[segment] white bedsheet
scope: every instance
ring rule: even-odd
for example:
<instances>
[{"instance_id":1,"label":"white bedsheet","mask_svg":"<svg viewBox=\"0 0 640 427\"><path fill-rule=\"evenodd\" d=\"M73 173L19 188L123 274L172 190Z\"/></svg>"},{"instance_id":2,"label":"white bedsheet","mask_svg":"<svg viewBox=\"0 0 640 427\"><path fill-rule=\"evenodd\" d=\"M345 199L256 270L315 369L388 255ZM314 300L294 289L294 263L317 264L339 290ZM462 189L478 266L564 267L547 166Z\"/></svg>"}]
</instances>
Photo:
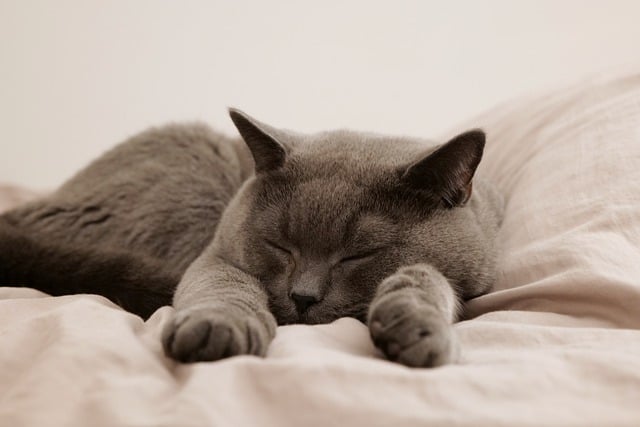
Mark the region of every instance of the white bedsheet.
<instances>
[{"instance_id":1,"label":"white bedsheet","mask_svg":"<svg viewBox=\"0 0 640 427\"><path fill-rule=\"evenodd\" d=\"M342 319L330 325L280 327L267 358L241 357L213 363L180 365L163 357L158 336L172 308L160 308L146 323L100 297L85 295L52 298L32 289L0 288L0 426L117 426L121 425L170 426L402 426L435 425L486 426L547 425L640 426L640 74L614 79L605 79L537 97L515 100L469 123L487 129L489 140L480 173L494 180L508 198L502 236L501 274L494 293L476 299L467 306L468 319L456 325L463 349L463 362L435 369L410 369L382 360L371 344L366 327L353 319ZM4 208L16 202L4 199Z\"/></svg>"}]
</instances>

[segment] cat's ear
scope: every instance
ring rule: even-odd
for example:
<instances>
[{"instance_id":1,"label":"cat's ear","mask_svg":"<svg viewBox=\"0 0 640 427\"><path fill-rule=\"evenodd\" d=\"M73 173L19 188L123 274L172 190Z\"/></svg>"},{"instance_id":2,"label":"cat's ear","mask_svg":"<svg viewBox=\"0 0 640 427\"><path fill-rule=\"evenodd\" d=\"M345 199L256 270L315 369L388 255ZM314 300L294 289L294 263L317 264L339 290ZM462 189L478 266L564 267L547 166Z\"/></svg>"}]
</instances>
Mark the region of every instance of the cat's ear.
<instances>
[{"instance_id":1,"label":"cat's ear","mask_svg":"<svg viewBox=\"0 0 640 427\"><path fill-rule=\"evenodd\" d=\"M229 108L229 113L232 120L251 152L254 159L256 173L266 173L280 168L284 163L286 159L287 149L277 138L277 130L251 117L245 113L235 108Z\"/></svg>"},{"instance_id":2,"label":"cat's ear","mask_svg":"<svg viewBox=\"0 0 640 427\"><path fill-rule=\"evenodd\" d=\"M481 160L485 143L485 132L476 129L468 131L457 136L431 153L409 166L402 175L401 180L414 189L426 191L441 199L447 207L454 207L463 205L470 198L472 189L472 178Z\"/></svg>"}]
</instances>

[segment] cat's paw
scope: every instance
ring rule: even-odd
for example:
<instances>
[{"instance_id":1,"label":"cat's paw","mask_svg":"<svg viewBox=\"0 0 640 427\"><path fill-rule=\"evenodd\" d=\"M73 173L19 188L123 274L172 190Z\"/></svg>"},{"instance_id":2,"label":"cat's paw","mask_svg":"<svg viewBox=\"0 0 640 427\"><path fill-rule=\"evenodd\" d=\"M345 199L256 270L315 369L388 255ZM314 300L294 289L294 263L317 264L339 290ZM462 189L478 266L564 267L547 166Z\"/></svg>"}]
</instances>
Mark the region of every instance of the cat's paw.
<instances>
[{"instance_id":1,"label":"cat's paw","mask_svg":"<svg viewBox=\"0 0 640 427\"><path fill-rule=\"evenodd\" d=\"M457 340L451 325L437 309L425 303L418 303L408 295L404 295L400 293L391 293L377 302L371 308L368 321L370 333L374 343L389 359L411 367L434 367L457 361L459 352Z\"/></svg>"},{"instance_id":2,"label":"cat's paw","mask_svg":"<svg viewBox=\"0 0 640 427\"><path fill-rule=\"evenodd\" d=\"M204 361L213 361L237 355L264 355L273 336L275 327L271 327L255 315L249 315L231 310L225 310L220 307L205 306L177 311L174 317L165 325L162 336L163 347L166 355L178 361L186 363Z\"/></svg>"}]
</instances>

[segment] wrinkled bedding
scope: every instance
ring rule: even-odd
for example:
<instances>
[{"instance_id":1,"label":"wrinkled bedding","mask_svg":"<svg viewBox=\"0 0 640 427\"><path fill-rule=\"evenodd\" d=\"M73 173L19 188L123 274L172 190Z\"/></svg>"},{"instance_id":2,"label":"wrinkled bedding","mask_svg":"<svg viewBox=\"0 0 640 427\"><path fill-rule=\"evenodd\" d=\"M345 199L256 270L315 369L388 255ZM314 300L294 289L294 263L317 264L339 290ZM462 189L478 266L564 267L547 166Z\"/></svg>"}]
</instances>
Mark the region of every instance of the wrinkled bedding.
<instances>
[{"instance_id":1,"label":"wrinkled bedding","mask_svg":"<svg viewBox=\"0 0 640 427\"><path fill-rule=\"evenodd\" d=\"M280 327L266 359L246 356L212 363L181 365L163 357L158 334L173 308L162 307L146 323L99 296L79 295L53 298L32 289L0 287L0 426L108 426L131 425L162 426L404 426L431 425L484 426L640 426L640 73L618 78L604 78L550 93L515 100L468 122L486 129L489 139L479 173L495 182L506 196L506 215L501 234L500 276L494 292L469 302L464 320L456 325L464 357L458 364L432 369L409 369L383 360L372 346L365 325L347 317L328 325ZM6 208L30 196L7 185L0 188L0 208Z\"/></svg>"}]
</instances>

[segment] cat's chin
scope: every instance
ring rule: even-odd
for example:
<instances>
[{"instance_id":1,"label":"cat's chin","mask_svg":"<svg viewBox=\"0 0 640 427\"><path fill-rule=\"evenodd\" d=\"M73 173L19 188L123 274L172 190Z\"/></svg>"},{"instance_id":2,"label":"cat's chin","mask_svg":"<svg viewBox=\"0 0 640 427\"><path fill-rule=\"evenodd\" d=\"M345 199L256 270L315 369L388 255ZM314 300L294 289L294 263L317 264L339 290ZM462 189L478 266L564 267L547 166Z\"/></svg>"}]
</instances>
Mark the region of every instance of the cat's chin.
<instances>
[{"instance_id":1,"label":"cat's chin","mask_svg":"<svg viewBox=\"0 0 640 427\"><path fill-rule=\"evenodd\" d=\"M341 318L346 317L351 317L361 321L361 322L366 323L366 313L359 316L355 316L348 313L344 313L339 315L335 313L331 314L317 310L315 313L313 309L304 313L298 315L297 321L295 323L312 325L321 324L328 324L333 322Z\"/></svg>"},{"instance_id":2,"label":"cat's chin","mask_svg":"<svg viewBox=\"0 0 640 427\"><path fill-rule=\"evenodd\" d=\"M305 324L312 325L323 324L327 324L344 317L352 317L366 324L366 310L346 310L337 314L334 310L330 311L324 307L318 306L316 307L312 307L303 313L299 313L294 310L279 310L276 315L278 325Z\"/></svg>"},{"instance_id":3,"label":"cat's chin","mask_svg":"<svg viewBox=\"0 0 640 427\"><path fill-rule=\"evenodd\" d=\"M312 313L306 312L298 315L297 323L304 324L311 324L309 325L316 324L328 323L331 322L324 319L323 319L313 315Z\"/></svg>"},{"instance_id":4,"label":"cat's chin","mask_svg":"<svg viewBox=\"0 0 640 427\"><path fill-rule=\"evenodd\" d=\"M330 323L338 318L330 318L324 314L324 316L319 313L315 313L307 311L303 313L289 313L285 316L278 316L277 321L279 325L304 324L312 325L317 324L323 324Z\"/></svg>"}]
</instances>

